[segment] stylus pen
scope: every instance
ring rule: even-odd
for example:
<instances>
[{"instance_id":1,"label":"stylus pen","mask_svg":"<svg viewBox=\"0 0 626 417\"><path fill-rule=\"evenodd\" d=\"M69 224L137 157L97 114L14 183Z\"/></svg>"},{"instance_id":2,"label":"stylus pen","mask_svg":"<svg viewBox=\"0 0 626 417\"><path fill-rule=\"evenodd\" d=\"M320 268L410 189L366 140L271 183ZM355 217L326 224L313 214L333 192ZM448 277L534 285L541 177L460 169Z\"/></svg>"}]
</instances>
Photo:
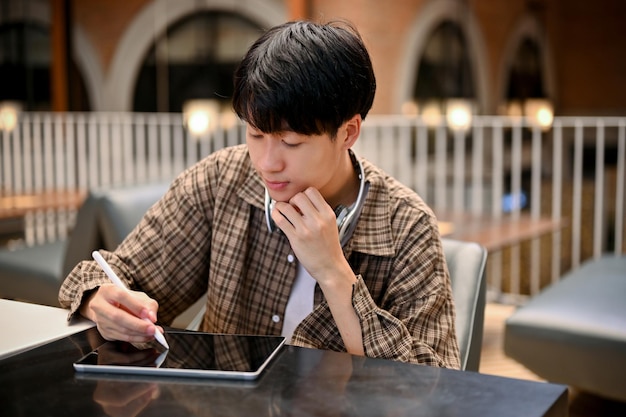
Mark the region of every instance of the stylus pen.
<instances>
[{"instance_id":1,"label":"stylus pen","mask_svg":"<svg viewBox=\"0 0 626 417\"><path fill-rule=\"evenodd\" d=\"M93 259L96 261L106 274L111 281L118 287L127 290L126 286L122 282L98 251L93 251L92 254ZM169 349L169 346L163 334L156 327L154 336L156 340L160 343L167 349ZM145 318L146 321L151 321L147 318Z\"/></svg>"}]
</instances>

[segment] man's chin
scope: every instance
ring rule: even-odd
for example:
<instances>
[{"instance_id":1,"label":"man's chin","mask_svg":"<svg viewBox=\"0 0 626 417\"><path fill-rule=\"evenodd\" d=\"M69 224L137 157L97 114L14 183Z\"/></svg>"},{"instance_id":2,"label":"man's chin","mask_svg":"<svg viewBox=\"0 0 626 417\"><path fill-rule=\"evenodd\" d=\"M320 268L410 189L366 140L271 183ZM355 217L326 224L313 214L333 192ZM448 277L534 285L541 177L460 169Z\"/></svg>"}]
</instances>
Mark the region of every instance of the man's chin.
<instances>
[{"instance_id":1,"label":"man's chin","mask_svg":"<svg viewBox=\"0 0 626 417\"><path fill-rule=\"evenodd\" d=\"M292 190L286 189L287 188L280 190L272 189L268 187L266 187L271 198L273 200L277 202L289 202L293 196L297 193Z\"/></svg>"}]
</instances>

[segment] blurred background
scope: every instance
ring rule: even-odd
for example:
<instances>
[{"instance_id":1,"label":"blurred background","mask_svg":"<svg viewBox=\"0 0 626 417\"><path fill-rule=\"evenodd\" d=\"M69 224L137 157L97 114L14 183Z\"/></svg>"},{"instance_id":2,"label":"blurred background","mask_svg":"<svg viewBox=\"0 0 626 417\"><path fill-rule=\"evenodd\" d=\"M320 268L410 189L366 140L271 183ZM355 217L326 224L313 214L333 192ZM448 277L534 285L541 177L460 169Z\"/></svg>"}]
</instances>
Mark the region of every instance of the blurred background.
<instances>
[{"instance_id":1,"label":"blurred background","mask_svg":"<svg viewBox=\"0 0 626 417\"><path fill-rule=\"evenodd\" d=\"M482 243L489 252L487 269L489 305L518 306L589 259L626 253L625 197L626 129L626 0L0 0L0 252L70 240L77 213L89 190L172 180L179 172L216 149L244 142L243 128L230 110L233 70L248 47L265 29L289 20L306 19L323 22L344 18L356 24L371 54L379 88L355 150L416 190L437 213L442 235ZM484 346L492 351L481 362L494 373L504 369L501 342L502 320L512 313L509 307L495 324L487 319Z\"/></svg>"},{"instance_id":2,"label":"blurred background","mask_svg":"<svg viewBox=\"0 0 626 417\"><path fill-rule=\"evenodd\" d=\"M624 51L626 3L619 0L507 0L397 0L386 2L370 0L156 0L2 0L0 7L0 101L12 101L24 111L98 111L181 112L189 99L212 99L226 106L232 89L231 72L243 53L262 30L290 19L330 20L342 17L353 22L362 33L372 57L379 85L373 112L381 114L445 111L445 99L458 98L470 100L477 114L524 113L536 98L558 115L624 116L626 108L626 55Z\"/></svg>"},{"instance_id":3,"label":"blurred background","mask_svg":"<svg viewBox=\"0 0 626 417\"><path fill-rule=\"evenodd\" d=\"M523 296L536 292L588 258L624 251L624 117L626 113L626 2L619 0L397 0L387 2L367 0L2 0L0 7L0 175L1 208L0 241L30 245L66 237L85 192L92 188L171 180L180 171L217 148L243 142L241 127L230 109L233 70L250 44L267 28L295 18L322 21L346 18L358 27L371 54L378 82L377 96L356 149L421 194L442 220L442 233L483 243L490 250L491 288L498 298L505 294ZM69 214L57 214L62 203L41 201L41 195L68 198ZM514 222L503 229L493 228L505 220Z\"/></svg>"},{"instance_id":4,"label":"blurred background","mask_svg":"<svg viewBox=\"0 0 626 417\"><path fill-rule=\"evenodd\" d=\"M230 110L233 70L250 44L267 28L295 18L322 21L346 19L357 25L371 54L378 84L376 99L356 149L421 194L442 220L442 234L482 243L490 250L490 289L497 300L512 295L514 302L539 290L588 258L624 251L624 154L626 103L626 2L619 0L400 0L386 2L369 0L1 0L0 17L0 242L7 245L28 245L67 238L85 192L94 188L171 180L178 172L218 148L243 142L242 128Z\"/></svg>"}]
</instances>

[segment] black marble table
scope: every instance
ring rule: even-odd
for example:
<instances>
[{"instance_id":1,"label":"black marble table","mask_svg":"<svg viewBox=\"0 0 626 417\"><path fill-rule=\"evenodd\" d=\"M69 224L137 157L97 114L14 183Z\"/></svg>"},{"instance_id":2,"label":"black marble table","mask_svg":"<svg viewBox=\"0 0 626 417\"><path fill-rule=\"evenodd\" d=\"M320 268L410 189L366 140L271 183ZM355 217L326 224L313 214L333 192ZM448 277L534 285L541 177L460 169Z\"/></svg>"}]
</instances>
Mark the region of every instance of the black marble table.
<instances>
[{"instance_id":1,"label":"black marble table","mask_svg":"<svg viewBox=\"0 0 626 417\"><path fill-rule=\"evenodd\" d=\"M73 362L103 342L96 329L92 328L0 361L0 415L5 416L223 416L476 416L519 416L530 417L567 415L567 390L564 386L407 364L386 360L362 358L347 354L286 346L257 381L249 382L206 380L182 378L141 378L125 376L75 374Z\"/></svg>"}]
</instances>

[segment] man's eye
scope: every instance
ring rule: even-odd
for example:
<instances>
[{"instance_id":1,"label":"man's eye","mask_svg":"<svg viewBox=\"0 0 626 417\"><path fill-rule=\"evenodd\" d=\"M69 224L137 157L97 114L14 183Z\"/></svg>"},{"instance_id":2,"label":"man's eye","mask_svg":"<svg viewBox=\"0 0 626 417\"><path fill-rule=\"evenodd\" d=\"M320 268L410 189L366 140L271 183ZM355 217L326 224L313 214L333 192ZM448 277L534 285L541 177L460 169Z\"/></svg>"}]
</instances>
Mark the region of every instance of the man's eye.
<instances>
[{"instance_id":1,"label":"man's eye","mask_svg":"<svg viewBox=\"0 0 626 417\"><path fill-rule=\"evenodd\" d=\"M288 147L293 148L297 147L302 143L294 143L282 142Z\"/></svg>"}]
</instances>

